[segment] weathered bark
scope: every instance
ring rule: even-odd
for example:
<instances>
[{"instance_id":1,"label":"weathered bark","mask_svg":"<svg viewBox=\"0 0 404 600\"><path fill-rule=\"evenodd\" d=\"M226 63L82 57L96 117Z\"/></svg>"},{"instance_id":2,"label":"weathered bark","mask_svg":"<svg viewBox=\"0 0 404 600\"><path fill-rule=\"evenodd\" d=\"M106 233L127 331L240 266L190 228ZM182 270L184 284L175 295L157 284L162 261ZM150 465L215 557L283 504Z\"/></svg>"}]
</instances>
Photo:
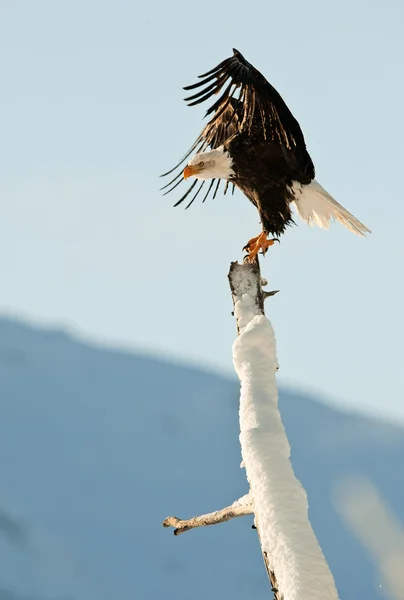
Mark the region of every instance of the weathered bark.
<instances>
[{"instance_id":1,"label":"weathered bark","mask_svg":"<svg viewBox=\"0 0 404 600\"><path fill-rule=\"evenodd\" d=\"M232 519L238 517L248 515L253 513L252 501L245 502L243 498L243 502L235 502L234 504L223 509L199 516L194 517L186 520L182 520L174 516L167 517L163 522L163 527L174 527L174 535L178 535L194 528L218 524Z\"/></svg>"},{"instance_id":2,"label":"weathered bark","mask_svg":"<svg viewBox=\"0 0 404 600\"><path fill-rule=\"evenodd\" d=\"M278 293L278 290L268 292L263 290L262 286L268 283L262 279L258 257L252 262L244 262L242 265L237 262L231 262L230 269L228 276L233 302L234 303L236 298L253 289L256 300L255 314L265 314L264 307L264 301L265 299ZM241 328L236 314L236 321L237 331L239 334Z\"/></svg>"}]
</instances>

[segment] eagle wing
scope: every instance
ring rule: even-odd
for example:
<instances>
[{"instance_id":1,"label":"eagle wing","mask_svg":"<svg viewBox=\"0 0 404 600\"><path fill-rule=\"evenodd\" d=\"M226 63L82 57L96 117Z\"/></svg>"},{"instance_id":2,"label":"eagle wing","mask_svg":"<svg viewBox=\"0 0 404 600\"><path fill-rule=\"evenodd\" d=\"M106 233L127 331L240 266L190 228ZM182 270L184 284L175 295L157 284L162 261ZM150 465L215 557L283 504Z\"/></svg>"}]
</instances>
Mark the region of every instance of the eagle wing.
<instances>
[{"instance_id":1,"label":"eagle wing","mask_svg":"<svg viewBox=\"0 0 404 600\"><path fill-rule=\"evenodd\" d=\"M205 117L213 115L192 146L175 167L161 176L166 176L172 173L182 165L192 153L202 152L209 148L214 149L223 144L236 134L252 132L261 136L266 140L279 144L285 153L292 158L303 178L307 177L307 182L314 178L314 167L306 148L304 137L299 124L278 92L253 65L248 62L239 51L233 48L233 56L224 60L213 69L199 76L200 81L183 89L192 90L199 88L197 92L185 99L189 106L194 106L207 100L221 91L226 84L223 92L207 111ZM175 205L176 206L185 200L194 189L198 182L199 186L187 206L187 209L199 194L205 182L195 179L187 191ZM163 189L168 193L175 189L183 180L182 169ZM207 198L216 180L212 180L203 201ZM219 178L214 193L215 198L221 180Z\"/></svg>"},{"instance_id":2,"label":"eagle wing","mask_svg":"<svg viewBox=\"0 0 404 600\"><path fill-rule=\"evenodd\" d=\"M240 112L241 104L237 112L237 101L232 97L229 104L222 113L223 119L219 120L215 123L209 122L202 131L191 147L176 165L169 171L160 176L163 177L170 175L179 169L171 181L161 188L161 190L166 190L163 195L165 195L172 191L185 181L183 177L183 164L191 155L204 151L209 148L214 149L220 146L231 137L238 132L239 120L238 112ZM199 185L185 208L190 206L199 194L207 180L198 181L196 178L182 197L178 200L174 206L177 206L185 200L194 189L198 182ZM206 200L213 188L213 198L215 198L222 180L218 180L212 179L204 196L202 202ZM226 194L228 187L228 182L226 182L224 194ZM233 194L235 186L233 185ZM229 126L225 125L229 122Z\"/></svg>"}]
</instances>

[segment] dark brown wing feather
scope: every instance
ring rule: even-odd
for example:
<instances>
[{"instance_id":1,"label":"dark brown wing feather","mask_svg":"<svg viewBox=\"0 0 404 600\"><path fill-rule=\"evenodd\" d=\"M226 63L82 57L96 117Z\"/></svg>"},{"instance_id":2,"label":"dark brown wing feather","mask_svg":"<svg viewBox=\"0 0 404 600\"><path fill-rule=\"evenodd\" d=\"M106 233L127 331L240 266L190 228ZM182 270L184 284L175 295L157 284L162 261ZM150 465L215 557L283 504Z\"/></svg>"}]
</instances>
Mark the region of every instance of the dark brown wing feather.
<instances>
[{"instance_id":1,"label":"dark brown wing feather","mask_svg":"<svg viewBox=\"0 0 404 600\"><path fill-rule=\"evenodd\" d=\"M232 97L231 101L222 113L222 119L213 124L209 123L202 131L192 146L175 167L160 176L163 177L168 176L178 169L178 171L170 181L160 189L165 190L163 195L168 194L185 181L183 177L183 169L185 161L192 155L209 149L215 149L223 144L238 131L240 118L239 115L242 110L242 105ZM188 189L180 199L175 203L175 207L182 203L189 195L195 186L196 180L189 185ZM202 181L199 188L185 208L189 208L198 195L207 181ZM207 192L201 202L205 202L209 194L213 187L215 180L211 180ZM212 198L215 198L222 180L218 179ZM228 185L225 185L224 194L227 194ZM234 184L232 191L234 194Z\"/></svg>"},{"instance_id":2,"label":"dark brown wing feather","mask_svg":"<svg viewBox=\"0 0 404 600\"><path fill-rule=\"evenodd\" d=\"M234 48L233 56L223 61L213 69L200 76L200 81L183 89L197 91L185 99L191 107L203 102L220 92L226 84L224 91L207 111L205 116L213 115L191 148L176 166L162 176L166 176L172 173L184 163L192 154L215 148L223 144L236 134L245 133L250 135L253 127L254 136L259 130L264 140L273 141L282 146L286 152L293 154L300 170L310 179L314 177L314 167L305 145L304 137L299 124L276 89ZM177 187L183 180L181 168L178 174L162 188L168 193ZM194 182L188 190L175 206L184 201L194 187ZM191 205L203 187L203 182L187 207ZM219 179L215 194L220 183ZM208 197L206 193L203 202Z\"/></svg>"}]
</instances>

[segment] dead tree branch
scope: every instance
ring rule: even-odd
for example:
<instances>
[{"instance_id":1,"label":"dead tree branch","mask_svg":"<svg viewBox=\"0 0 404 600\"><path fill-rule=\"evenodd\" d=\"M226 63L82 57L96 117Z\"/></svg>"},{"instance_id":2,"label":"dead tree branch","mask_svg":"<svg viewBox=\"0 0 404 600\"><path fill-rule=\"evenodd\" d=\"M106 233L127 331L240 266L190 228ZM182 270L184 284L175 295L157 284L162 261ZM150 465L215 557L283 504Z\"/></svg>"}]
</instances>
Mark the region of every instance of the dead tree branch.
<instances>
[{"instance_id":1,"label":"dead tree branch","mask_svg":"<svg viewBox=\"0 0 404 600\"><path fill-rule=\"evenodd\" d=\"M278 409L278 394L275 375L277 369L276 342L273 329L264 312L264 300L277 292L267 292L262 289L268 283L261 278L259 263L257 257L254 262L241 264L232 262L228 276L234 307L238 336L233 345L233 362L241 384L240 403L240 439L243 461L251 490L249 494L232 505L222 510L185 520L169 516L163 523L163 527L173 527L175 536L197 527L212 525L254 512L254 520L267 573L275 600L317 597L326 600L339 600L335 583L308 518L307 495L295 476L290 461L290 448ZM285 490L290 496L285 508L281 495L272 490ZM286 539L287 543L279 543L279 538Z\"/></svg>"},{"instance_id":2,"label":"dead tree branch","mask_svg":"<svg viewBox=\"0 0 404 600\"><path fill-rule=\"evenodd\" d=\"M267 281L262 278L258 259L257 256L253 262L244 262L242 265L237 262L232 262L228 276L234 306L236 299L246 293L254 296L255 300L255 305L251 307L251 317L260 314L265 315L264 304L265 299L276 294L280 290L266 291L261 288L265 285L267 285ZM240 334L246 323L240 322L240 316L232 312L236 318L237 333Z\"/></svg>"},{"instance_id":3,"label":"dead tree branch","mask_svg":"<svg viewBox=\"0 0 404 600\"><path fill-rule=\"evenodd\" d=\"M264 300L279 291L273 291L267 292L262 289L262 285L267 285L267 281L262 279L258 257L257 256L253 263L244 262L242 265L237 262L232 262L228 276L233 302L235 308L234 315L236 317L237 333L240 334L247 323L243 322L242 316L237 314L236 309L236 301L245 294L248 293L254 297L254 305L251 306L251 314L248 320L256 315L265 315ZM264 563L274 596L275 600L283 600L283 597L279 591L276 576L270 565L270 561L267 552L263 550L261 540L259 524L255 515L255 525L258 535L262 552Z\"/></svg>"},{"instance_id":4,"label":"dead tree branch","mask_svg":"<svg viewBox=\"0 0 404 600\"><path fill-rule=\"evenodd\" d=\"M225 508L214 512L195 517L185 520L180 519L174 516L167 517L163 522L163 527L174 527L174 535L180 535L180 534L195 528L213 525L225 522L234 518L252 514L253 510L251 499L244 500L248 497L244 497L244 498Z\"/></svg>"},{"instance_id":5,"label":"dead tree branch","mask_svg":"<svg viewBox=\"0 0 404 600\"><path fill-rule=\"evenodd\" d=\"M262 286L268 283L261 278L259 262L257 258L254 262L241 264L237 262L231 263L230 271L228 275L234 306L238 297L247 292L251 295L251 289L254 293L255 303L251 307L252 315L264 314L264 300L268 297L274 295L278 291L263 291ZM164 528L173 527L176 536L195 528L218 524L242 516L254 513L252 499L247 495L232 505L220 510L210 513L184 520L174 516L167 517L162 524ZM271 568L267 553L263 551L264 562L275 600L284 600L278 589L277 580L275 574ZM241 317L235 314L238 334L242 331L246 324ZM260 540L259 525L255 516L255 526Z\"/></svg>"}]
</instances>

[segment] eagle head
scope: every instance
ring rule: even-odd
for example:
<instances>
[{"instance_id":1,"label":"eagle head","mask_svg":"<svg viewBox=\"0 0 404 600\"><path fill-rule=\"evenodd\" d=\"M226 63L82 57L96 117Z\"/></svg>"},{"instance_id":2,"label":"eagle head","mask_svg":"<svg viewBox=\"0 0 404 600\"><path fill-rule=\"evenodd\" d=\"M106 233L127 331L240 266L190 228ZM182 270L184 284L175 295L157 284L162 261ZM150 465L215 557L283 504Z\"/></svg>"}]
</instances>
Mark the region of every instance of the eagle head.
<instances>
[{"instance_id":1,"label":"eagle head","mask_svg":"<svg viewBox=\"0 0 404 600\"><path fill-rule=\"evenodd\" d=\"M214 150L207 152L198 153L193 157L183 171L183 175L185 179L192 176L198 179L229 179L234 175L234 171L232 167L232 160L228 151L222 146Z\"/></svg>"}]
</instances>

